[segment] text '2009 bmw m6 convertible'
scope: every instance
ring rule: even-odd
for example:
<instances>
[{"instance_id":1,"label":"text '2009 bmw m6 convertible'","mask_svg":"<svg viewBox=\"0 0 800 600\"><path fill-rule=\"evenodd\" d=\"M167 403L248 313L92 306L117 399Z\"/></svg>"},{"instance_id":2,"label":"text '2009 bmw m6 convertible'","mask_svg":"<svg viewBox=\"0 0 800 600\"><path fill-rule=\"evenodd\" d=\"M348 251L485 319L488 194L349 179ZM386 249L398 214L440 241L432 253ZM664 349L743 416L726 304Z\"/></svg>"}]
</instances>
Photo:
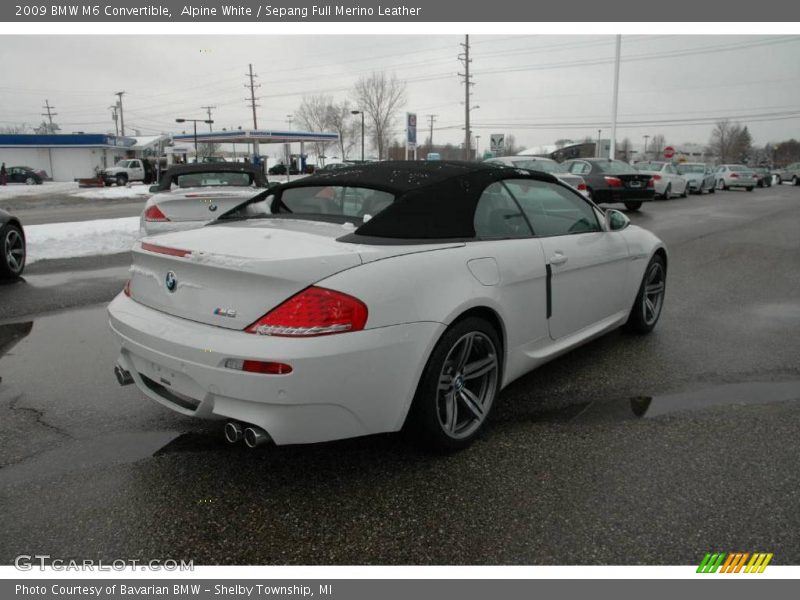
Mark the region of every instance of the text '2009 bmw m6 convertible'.
<instances>
[{"instance_id":1,"label":"text '2009 bmw m6 convertible'","mask_svg":"<svg viewBox=\"0 0 800 600\"><path fill-rule=\"evenodd\" d=\"M437 161L380 163L345 168L269 189L201 229L144 239L134 247L131 277L125 289L109 306L110 323L121 348L115 372L121 383L135 383L147 396L182 414L227 420L226 438L254 447L270 439L279 444L317 442L409 428L425 442L444 449L464 447L479 434L501 389L518 377L575 346L622 325L643 333L651 330L659 319L665 292L668 254L660 240L616 211L603 212L575 190L544 173L482 164Z\"/></svg>"}]
</instances>

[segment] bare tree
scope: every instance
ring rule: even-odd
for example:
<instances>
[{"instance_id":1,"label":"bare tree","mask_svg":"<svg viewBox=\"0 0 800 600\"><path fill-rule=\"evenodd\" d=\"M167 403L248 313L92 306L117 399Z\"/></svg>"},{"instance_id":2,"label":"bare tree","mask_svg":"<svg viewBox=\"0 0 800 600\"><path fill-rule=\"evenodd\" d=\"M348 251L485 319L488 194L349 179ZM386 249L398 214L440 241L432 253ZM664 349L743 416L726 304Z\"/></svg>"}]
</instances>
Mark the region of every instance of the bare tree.
<instances>
[{"instance_id":1,"label":"bare tree","mask_svg":"<svg viewBox=\"0 0 800 600\"><path fill-rule=\"evenodd\" d=\"M364 111L370 122L370 133L378 153L379 160L384 157L390 143L392 123L397 113L406 100L406 83L398 80L394 73L390 78L383 72L374 72L369 76L363 77L356 82L354 90L354 97L360 110Z\"/></svg>"},{"instance_id":2,"label":"bare tree","mask_svg":"<svg viewBox=\"0 0 800 600\"><path fill-rule=\"evenodd\" d=\"M38 127L34 129L35 133L40 135L53 134L57 134L61 129L59 125L55 123L50 123L47 121L43 121Z\"/></svg>"},{"instance_id":3,"label":"bare tree","mask_svg":"<svg viewBox=\"0 0 800 600\"><path fill-rule=\"evenodd\" d=\"M630 160L632 152L632 144L630 139L626 137L618 147L620 157L626 161Z\"/></svg>"},{"instance_id":4,"label":"bare tree","mask_svg":"<svg viewBox=\"0 0 800 600\"><path fill-rule=\"evenodd\" d=\"M0 127L0 134L12 135L23 134L28 133L31 128L26 122L21 124L13 125L9 125Z\"/></svg>"},{"instance_id":5,"label":"bare tree","mask_svg":"<svg viewBox=\"0 0 800 600\"><path fill-rule=\"evenodd\" d=\"M214 142L204 142L198 144L197 153L198 157L216 157L220 151L222 147L220 143Z\"/></svg>"},{"instance_id":6,"label":"bare tree","mask_svg":"<svg viewBox=\"0 0 800 600\"><path fill-rule=\"evenodd\" d=\"M731 122L728 118L717 122L712 132L709 144L709 150L719 158L721 163L725 163L737 161L741 158L742 148L745 144L748 148L751 142L749 132L744 131L739 123Z\"/></svg>"},{"instance_id":7,"label":"bare tree","mask_svg":"<svg viewBox=\"0 0 800 600\"><path fill-rule=\"evenodd\" d=\"M304 96L300 106L294 114L302 127L309 131L325 131L331 128L330 120L332 115L333 97L325 94L316 94L318 95ZM314 147L317 157L324 157L328 144L324 142L314 142Z\"/></svg>"},{"instance_id":8,"label":"bare tree","mask_svg":"<svg viewBox=\"0 0 800 600\"><path fill-rule=\"evenodd\" d=\"M657 159L661 156L666 145L665 137L661 134L657 134L652 137L648 146L648 153L652 153L653 158Z\"/></svg>"},{"instance_id":9,"label":"bare tree","mask_svg":"<svg viewBox=\"0 0 800 600\"><path fill-rule=\"evenodd\" d=\"M356 138L360 133L360 118L357 124L351 113L351 107L348 101L344 101L330 105L329 109L328 124L329 129L339 135L338 147L342 159L346 159L349 152L354 147Z\"/></svg>"}]
</instances>

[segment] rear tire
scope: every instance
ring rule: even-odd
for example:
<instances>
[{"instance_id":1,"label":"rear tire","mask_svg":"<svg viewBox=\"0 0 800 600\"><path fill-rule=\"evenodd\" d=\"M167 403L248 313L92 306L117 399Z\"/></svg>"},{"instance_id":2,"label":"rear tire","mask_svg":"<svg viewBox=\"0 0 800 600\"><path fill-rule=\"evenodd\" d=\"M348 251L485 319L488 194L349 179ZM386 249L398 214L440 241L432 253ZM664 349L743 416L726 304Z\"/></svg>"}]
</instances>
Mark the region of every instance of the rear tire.
<instances>
[{"instance_id":1,"label":"rear tire","mask_svg":"<svg viewBox=\"0 0 800 600\"><path fill-rule=\"evenodd\" d=\"M668 184L662 196L663 200L670 200L672 196L671 184L672 183Z\"/></svg>"},{"instance_id":2,"label":"rear tire","mask_svg":"<svg viewBox=\"0 0 800 600\"><path fill-rule=\"evenodd\" d=\"M792 185L796 186L800 185L800 180L797 176L793 176L791 181Z\"/></svg>"},{"instance_id":3,"label":"rear tire","mask_svg":"<svg viewBox=\"0 0 800 600\"><path fill-rule=\"evenodd\" d=\"M689 193L689 183L687 182L681 194L680 195L681 198L687 198L687 197Z\"/></svg>"},{"instance_id":4,"label":"rear tire","mask_svg":"<svg viewBox=\"0 0 800 600\"><path fill-rule=\"evenodd\" d=\"M0 277L5 278L19 277L22 273L24 269L26 256L26 250L24 234L20 228L11 223L8 223L0 229Z\"/></svg>"},{"instance_id":5,"label":"rear tire","mask_svg":"<svg viewBox=\"0 0 800 600\"><path fill-rule=\"evenodd\" d=\"M629 331L641 334L645 334L651 332L659 320L664 301L666 286L666 265L664 259L658 254L653 257L648 265L625 327Z\"/></svg>"},{"instance_id":6,"label":"rear tire","mask_svg":"<svg viewBox=\"0 0 800 600\"><path fill-rule=\"evenodd\" d=\"M723 191L728 190L728 187L723 178L717 181L716 189Z\"/></svg>"},{"instance_id":7,"label":"rear tire","mask_svg":"<svg viewBox=\"0 0 800 600\"><path fill-rule=\"evenodd\" d=\"M643 203L641 202L625 202L624 205L628 211L638 211L641 207Z\"/></svg>"},{"instance_id":8,"label":"rear tire","mask_svg":"<svg viewBox=\"0 0 800 600\"><path fill-rule=\"evenodd\" d=\"M439 451L450 451L465 448L482 432L500 387L502 368L501 346L498 334L490 323L481 318L470 317L455 323L444 333L431 354L419 383L406 423L406 430L426 446Z\"/></svg>"},{"instance_id":9,"label":"rear tire","mask_svg":"<svg viewBox=\"0 0 800 600\"><path fill-rule=\"evenodd\" d=\"M717 191L716 190L715 186L713 186L707 191L711 194L713 194Z\"/></svg>"},{"instance_id":10,"label":"rear tire","mask_svg":"<svg viewBox=\"0 0 800 600\"><path fill-rule=\"evenodd\" d=\"M752 192L754 189L754 187L752 186L746 188L748 192Z\"/></svg>"}]
</instances>

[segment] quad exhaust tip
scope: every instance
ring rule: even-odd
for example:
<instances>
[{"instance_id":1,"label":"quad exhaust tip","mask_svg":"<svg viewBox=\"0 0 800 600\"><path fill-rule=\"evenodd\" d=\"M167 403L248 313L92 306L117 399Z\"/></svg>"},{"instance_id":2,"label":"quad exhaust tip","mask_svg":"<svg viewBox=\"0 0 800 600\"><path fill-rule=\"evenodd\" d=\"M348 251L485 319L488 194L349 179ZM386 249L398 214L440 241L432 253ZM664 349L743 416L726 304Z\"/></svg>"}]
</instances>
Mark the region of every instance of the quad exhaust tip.
<instances>
[{"instance_id":1,"label":"quad exhaust tip","mask_svg":"<svg viewBox=\"0 0 800 600\"><path fill-rule=\"evenodd\" d=\"M124 386L129 385L134 383L134 380L130 372L124 369L119 365L115 365L114 369L114 373L117 380L120 386Z\"/></svg>"},{"instance_id":2,"label":"quad exhaust tip","mask_svg":"<svg viewBox=\"0 0 800 600\"><path fill-rule=\"evenodd\" d=\"M272 440L267 432L259 427L253 426L248 426L244 432L244 439L245 443L249 448L253 449Z\"/></svg>"},{"instance_id":3,"label":"quad exhaust tip","mask_svg":"<svg viewBox=\"0 0 800 600\"><path fill-rule=\"evenodd\" d=\"M224 428L224 432L225 438L228 443L233 444L240 442L244 437L244 429L241 424L233 421L229 421Z\"/></svg>"},{"instance_id":4,"label":"quad exhaust tip","mask_svg":"<svg viewBox=\"0 0 800 600\"><path fill-rule=\"evenodd\" d=\"M247 425L234 421L228 421L224 428L224 435L227 442L231 444L236 444L243 440L246 446L253 449L273 440L266 431L259 427L252 425Z\"/></svg>"}]
</instances>

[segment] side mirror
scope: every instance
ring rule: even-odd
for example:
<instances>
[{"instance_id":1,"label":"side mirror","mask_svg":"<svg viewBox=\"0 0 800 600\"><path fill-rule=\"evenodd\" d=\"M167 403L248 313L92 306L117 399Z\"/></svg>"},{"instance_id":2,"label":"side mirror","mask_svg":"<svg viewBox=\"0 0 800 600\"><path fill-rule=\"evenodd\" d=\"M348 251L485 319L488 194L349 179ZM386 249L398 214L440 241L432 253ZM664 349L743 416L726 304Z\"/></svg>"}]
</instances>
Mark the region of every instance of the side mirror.
<instances>
[{"instance_id":1,"label":"side mirror","mask_svg":"<svg viewBox=\"0 0 800 600\"><path fill-rule=\"evenodd\" d=\"M624 229L631 223L628 217L620 211L612 209L608 209L605 213L605 223L607 231L619 231Z\"/></svg>"},{"instance_id":2,"label":"side mirror","mask_svg":"<svg viewBox=\"0 0 800 600\"><path fill-rule=\"evenodd\" d=\"M151 185L149 188L149 193L156 193L159 191L160 187L159 185Z\"/></svg>"}]
</instances>

